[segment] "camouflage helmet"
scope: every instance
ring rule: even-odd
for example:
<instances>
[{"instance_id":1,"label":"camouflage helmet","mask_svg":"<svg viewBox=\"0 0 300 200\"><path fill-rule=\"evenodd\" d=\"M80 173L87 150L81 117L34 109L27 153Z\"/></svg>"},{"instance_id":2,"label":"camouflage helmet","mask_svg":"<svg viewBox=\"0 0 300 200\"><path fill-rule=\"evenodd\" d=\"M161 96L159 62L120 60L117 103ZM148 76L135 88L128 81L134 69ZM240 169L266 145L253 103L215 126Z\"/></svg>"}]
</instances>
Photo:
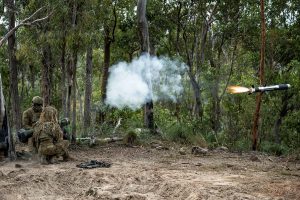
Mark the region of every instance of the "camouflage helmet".
<instances>
[{"instance_id":1,"label":"camouflage helmet","mask_svg":"<svg viewBox=\"0 0 300 200\"><path fill-rule=\"evenodd\" d=\"M59 123L61 126L66 126L70 124L70 122L68 118L64 118L60 120Z\"/></svg>"},{"instance_id":2,"label":"camouflage helmet","mask_svg":"<svg viewBox=\"0 0 300 200\"><path fill-rule=\"evenodd\" d=\"M42 105L43 103L43 99L41 97L37 96L35 96L34 98L33 96L32 102L33 104L37 104Z\"/></svg>"}]
</instances>

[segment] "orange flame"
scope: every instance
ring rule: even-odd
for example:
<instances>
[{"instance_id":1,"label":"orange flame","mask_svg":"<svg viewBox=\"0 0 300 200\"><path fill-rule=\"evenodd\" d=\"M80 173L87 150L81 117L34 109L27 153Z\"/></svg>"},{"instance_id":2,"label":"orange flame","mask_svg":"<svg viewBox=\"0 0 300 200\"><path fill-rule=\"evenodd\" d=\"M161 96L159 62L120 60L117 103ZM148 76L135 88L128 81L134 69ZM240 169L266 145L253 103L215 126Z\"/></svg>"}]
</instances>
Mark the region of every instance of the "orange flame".
<instances>
[{"instance_id":1,"label":"orange flame","mask_svg":"<svg viewBox=\"0 0 300 200\"><path fill-rule=\"evenodd\" d=\"M249 88L238 86L228 86L227 91L228 92L232 94L241 93L249 92L250 90Z\"/></svg>"}]
</instances>

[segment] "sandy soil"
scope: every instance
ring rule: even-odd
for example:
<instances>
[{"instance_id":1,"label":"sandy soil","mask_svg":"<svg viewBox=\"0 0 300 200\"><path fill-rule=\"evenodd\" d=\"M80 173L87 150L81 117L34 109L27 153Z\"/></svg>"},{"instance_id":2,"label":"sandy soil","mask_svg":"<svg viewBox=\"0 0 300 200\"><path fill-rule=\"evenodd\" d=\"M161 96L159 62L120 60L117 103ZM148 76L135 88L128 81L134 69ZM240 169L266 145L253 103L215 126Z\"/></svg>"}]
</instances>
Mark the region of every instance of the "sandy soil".
<instances>
[{"instance_id":1,"label":"sandy soil","mask_svg":"<svg viewBox=\"0 0 300 200\"><path fill-rule=\"evenodd\" d=\"M114 144L93 148L81 147L71 150L71 155L76 160L50 165L40 165L35 160L26 161L4 162L0 163L0 199L7 199L11 200L22 199L114 199L122 200L138 199L158 199L187 199L191 200L202 199L216 200L221 199L300 199L300 165L299 161L288 162L285 158L273 157L261 154L217 152L211 151L206 156L196 156L188 152L185 156L178 153L179 148L172 147L168 150L161 150L149 147L139 147L135 148ZM92 159L112 162L111 168L82 169L75 165Z\"/></svg>"}]
</instances>

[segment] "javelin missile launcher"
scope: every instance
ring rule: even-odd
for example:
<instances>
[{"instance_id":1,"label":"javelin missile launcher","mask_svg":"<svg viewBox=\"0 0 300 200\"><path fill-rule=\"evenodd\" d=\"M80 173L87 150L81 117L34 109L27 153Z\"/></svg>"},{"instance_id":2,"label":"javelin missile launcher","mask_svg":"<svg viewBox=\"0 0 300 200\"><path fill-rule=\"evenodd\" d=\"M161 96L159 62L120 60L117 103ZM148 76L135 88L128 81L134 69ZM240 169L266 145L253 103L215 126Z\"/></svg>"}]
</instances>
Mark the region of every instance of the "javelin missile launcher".
<instances>
[{"instance_id":1,"label":"javelin missile launcher","mask_svg":"<svg viewBox=\"0 0 300 200\"><path fill-rule=\"evenodd\" d=\"M33 136L33 129L25 129L21 128L23 129L18 130L17 135L20 142L24 143L28 143L28 139ZM63 138L64 140L68 140L70 139L70 135L66 127L67 126L71 123L70 122L68 118L64 118L58 122L63 132Z\"/></svg>"}]
</instances>

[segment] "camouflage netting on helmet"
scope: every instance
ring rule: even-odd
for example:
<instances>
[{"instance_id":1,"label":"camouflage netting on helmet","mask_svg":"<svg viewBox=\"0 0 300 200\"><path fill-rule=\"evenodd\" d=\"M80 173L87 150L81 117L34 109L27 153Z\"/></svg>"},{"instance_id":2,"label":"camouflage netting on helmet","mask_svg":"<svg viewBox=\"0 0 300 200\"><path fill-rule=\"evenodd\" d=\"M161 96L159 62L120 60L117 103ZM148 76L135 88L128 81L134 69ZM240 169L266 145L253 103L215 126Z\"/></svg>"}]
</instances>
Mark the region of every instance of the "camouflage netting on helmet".
<instances>
[{"instance_id":1,"label":"camouflage netting on helmet","mask_svg":"<svg viewBox=\"0 0 300 200\"><path fill-rule=\"evenodd\" d=\"M33 104L37 104L42 105L43 103L43 99L41 97L37 96L35 96L34 98L33 96L32 102Z\"/></svg>"},{"instance_id":2,"label":"camouflage netting on helmet","mask_svg":"<svg viewBox=\"0 0 300 200\"><path fill-rule=\"evenodd\" d=\"M57 111L54 107L48 106L46 107L44 107L40 117L40 122L57 122Z\"/></svg>"}]
</instances>

